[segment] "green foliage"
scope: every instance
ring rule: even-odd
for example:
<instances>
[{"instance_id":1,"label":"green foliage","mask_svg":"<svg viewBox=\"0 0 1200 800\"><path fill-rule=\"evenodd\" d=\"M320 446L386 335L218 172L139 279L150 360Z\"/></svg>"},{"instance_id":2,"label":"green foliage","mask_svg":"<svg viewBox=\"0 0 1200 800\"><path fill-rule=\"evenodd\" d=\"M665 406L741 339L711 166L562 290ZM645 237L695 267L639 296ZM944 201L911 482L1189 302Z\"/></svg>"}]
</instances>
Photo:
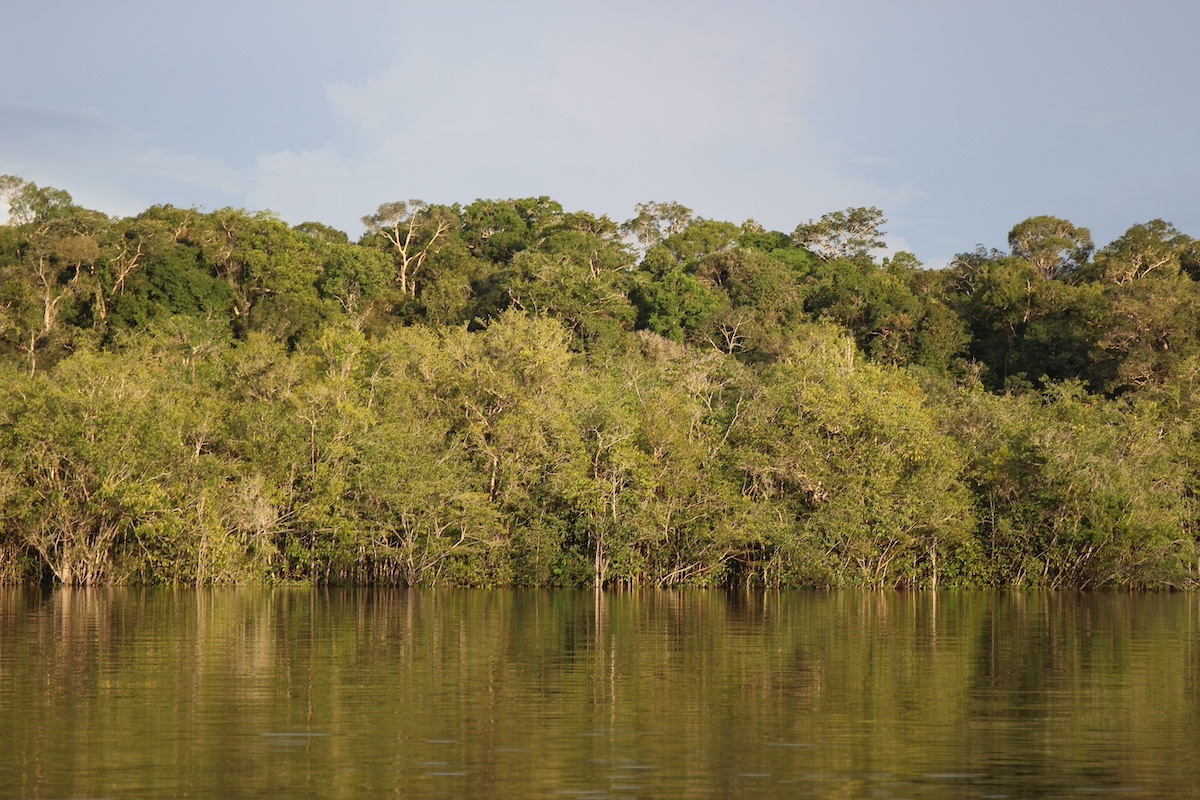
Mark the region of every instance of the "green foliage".
<instances>
[{"instance_id":1,"label":"green foliage","mask_svg":"<svg viewBox=\"0 0 1200 800\"><path fill-rule=\"evenodd\" d=\"M651 202L637 204L635 217L623 223L621 227L622 232L634 238L644 251L654 247L673 235L679 234L689 226L694 218L692 210L676 202Z\"/></svg>"},{"instance_id":2,"label":"green foliage","mask_svg":"<svg viewBox=\"0 0 1200 800\"><path fill-rule=\"evenodd\" d=\"M1028 261L1043 279L1062 278L1068 276L1084 267L1094 248L1088 229L1076 226L1065 220L1055 217L1043 215L1027 219L1013 227L1007 237L1014 257Z\"/></svg>"},{"instance_id":3,"label":"green foliage","mask_svg":"<svg viewBox=\"0 0 1200 800\"><path fill-rule=\"evenodd\" d=\"M844 259L855 260L869 260L872 252L884 248L882 225L886 222L881 211L874 207L857 207L825 214L817 221L810 220L797 226L792 235L792 240L795 245L816 254L824 260Z\"/></svg>"},{"instance_id":4,"label":"green foliage","mask_svg":"<svg viewBox=\"0 0 1200 800\"><path fill-rule=\"evenodd\" d=\"M920 388L901 371L861 361L852 342L834 328L812 327L794 345L788 361L764 373L764 388L744 410L744 421L735 438L738 466L750 495L782 503L791 524L785 548L791 566L782 567L790 581L824 585L844 583L867 586L930 586L942 581L969 581L975 568L968 494L962 481L963 459L953 441L939 432Z\"/></svg>"},{"instance_id":5,"label":"green foliage","mask_svg":"<svg viewBox=\"0 0 1200 800\"><path fill-rule=\"evenodd\" d=\"M1197 415L1200 411L1200 298L1197 242L1161 219L1135 226L1095 254L1087 231L1053 217L1035 217L1013 228L1012 255L980 249L943 270L928 270L906 252L875 262L883 220L877 208L847 209L783 233L696 217L678 203L645 203L625 225L539 197L445 207L410 201L380 206L359 243L318 222L289 227L270 212L155 208L119 221L74 205L67 193L8 177L0 183L13 215L0 229L0 581L209 583L281 580L418 585L715 585L919 587L978 584L1137 588L1197 586Z\"/></svg>"},{"instance_id":6,"label":"green foliage","mask_svg":"<svg viewBox=\"0 0 1200 800\"><path fill-rule=\"evenodd\" d=\"M761 225L752 219L744 222L741 227L741 232L738 238L738 244L742 247L759 249L765 252L771 252L790 248L792 244L791 237L780 231L768 231Z\"/></svg>"},{"instance_id":7,"label":"green foliage","mask_svg":"<svg viewBox=\"0 0 1200 800\"><path fill-rule=\"evenodd\" d=\"M697 266L697 275L718 292L723 301L721 312L710 317L698 333L712 346L728 354L739 354L750 360L769 360L777 357L790 339L796 326L808 319L804 306L806 288L801 286L798 273L788 261L755 249L738 248L709 254Z\"/></svg>"},{"instance_id":8,"label":"green foliage","mask_svg":"<svg viewBox=\"0 0 1200 800\"><path fill-rule=\"evenodd\" d=\"M686 272L671 262L667 269L657 274L647 271L637 273L630 297L638 311L638 326L681 343L688 339L693 339L706 329L708 322L722 306L722 298L694 275Z\"/></svg>"},{"instance_id":9,"label":"green foliage","mask_svg":"<svg viewBox=\"0 0 1200 800\"><path fill-rule=\"evenodd\" d=\"M962 322L943 300L939 286L923 284L923 272L912 254L900 253L879 266L870 261L838 259L814 265L809 275L806 307L813 315L837 322L852 332L859 347L873 360L894 365L919 365L945 371L969 341Z\"/></svg>"},{"instance_id":10,"label":"green foliage","mask_svg":"<svg viewBox=\"0 0 1200 800\"><path fill-rule=\"evenodd\" d=\"M1183 363L1200 353L1200 344L1197 340L1197 319L1200 312L1200 288L1194 281L1169 272L1159 275L1148 275L1128 282L1105 285L1108 313L1103 317L1093 352L1095 382L1104 390L1115 394L1164 383Z\"/></svg>"},{"instance_id":11,"label":"green foliage","mask_svg":"<svg viewBox=\"0 0 1200 800\"><path fill-rule=\"evenodd\" d=\"M980 538L993 582L1000 584L1091 587L1189 585L1194 580L1195 538L1186 482L1189 427L1175 424L1167 431L1161 411L1153 405L1132 406L1091 396L1078 383L1051 386L1044 395L996 397L975 389L962 392L955 401L952 425L971 456L967 474L979 506Z\"/></svg>"},{"instance_id":12,"label":"green foliage","mask_svg":"<svg viewBox=\"0 0 1200 800\"><path fill-rule=\"evenodd\" d=\"M111 302L109 313L114 324L124 327L142 327L159 318L175 315L202 317L218 316L227 319L234 302L234 294L228 283L215 277L204 262L200 248L190 244L163 243L161 247L149 251L144 258L144 265L126 279Z\"/></svg>"},{"instance_id":13,"label":"green foliage","mask_svg":"<svg viewBox=\"0 0 1200 800\"><path fill-rule=\"evenodd\" d=\"M24 378L9 386L5 406L2 474L10 476L3 511L6 545L27 555L28 579L51 579L66 584L137 582L203 582L263 579L269 544L255 539L229 490L237 478L232 466L217 453L213 404L193 396L191 387L163 372L172 358L149 346L125 357L79 355L61 362L52 374Z\"/></svg>"},{"instance_id":14,"label":"green foliage","mask_svg":"<svg viewBox=\"0 0 1200 800\"><path fill-rule=\"evenodd\" d=\"M1096 285L1044 280L1035 267L1028 261L995 253L978 252L959 256L951 269L949 301L971 328L970 356L987 369L986 379L991 387L1002 390L1011 385L1031 385L1044 379L1092 378L1092 353L1103 301Z\"/></svg>"},{"instance_id":15,"label":"green foliage","mask_svg":"<svg viewBox=\"0 0 1200 800\"><path fill-rule=\"evenodd\" d=\"M508 263L516 253L539 244L546 230L556 224L563 214L562 206L549 198L544 197L503 200L478 200L460 211L463 238L471 252L476 256L498 263Z\"/></svg>"},{"instance_id":16,"label":"green foliage","mask_svg":"<svg viewBox=\"0 0 1200 800\"><path fill-rule=\"evenodd\" d=\"M537 245L514 256L503 280L513 307L535 314L549 314L565 323L585 347L592 351L616 347L623 334L633 327L637 315L628 297L630 257L616 237L616 226L607 219L583 214L565 216L554 228L546 230L544 238Z\"/></svg>"},{"instance_id":17,"label":"green foliage","mask_svg":"<svg viewBox=\"0 0 1200 800\"><path fill-rule=\"evenodd\" d=\"M354 246L347 243L333 242L320 249L321 265L316 285L321 297L333 299L348 318L361 327L380 303L387 297L394 270L392 261L386 254L374 249Z\"/></svg>"},{"instance_id":18,"label":"green foliage","mask_svg":"<svg viewBox=\"0 0 1200 800\"><path fill-rule=\"evenodd\" d=\"M39 187L32 182L10 175L0 175L0 199L7 205L10 224L21 226L42 226L67 218L77 210L69 193L63 190L50 187Z\"/></svg>"}]
</instances>

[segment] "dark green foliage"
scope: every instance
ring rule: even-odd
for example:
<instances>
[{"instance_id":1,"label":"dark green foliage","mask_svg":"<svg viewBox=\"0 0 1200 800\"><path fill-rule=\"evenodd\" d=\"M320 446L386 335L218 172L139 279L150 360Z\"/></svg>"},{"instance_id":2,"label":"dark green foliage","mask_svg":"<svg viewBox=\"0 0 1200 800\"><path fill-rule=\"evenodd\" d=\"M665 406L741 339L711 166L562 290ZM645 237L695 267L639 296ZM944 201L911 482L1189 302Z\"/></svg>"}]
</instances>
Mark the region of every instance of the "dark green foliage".
<instances>
[{"instance_id":1,"label":"dark green foliage","mask_svg":"<svg viewBox=\"0 0 1200 800\"><path fill-rule=\"evenodd\" d=\"M123 288L111 304L112 325L140 328L164 316L181 315L228 318L232 309L234 294L227 282L218 279L204 261L199 247L187 244L172 244L151 253L145 260L145 266L127 279Z\"/></svg>"},{"instance_id":2,"label":"dark green foliage","mask_svg":"<svg viewBox=\"0 0 1200 800\"><path fill-rule=\"evenodd\" d=\"M722 307L722 298L695 276L669 262L665 270L644 270L637 274L630 296L638 311L638 326L681 343L690 338L694 338L707 327L707 323Z\"/></svg>"},{"instance_id":3,"label":"dark green foliage","mask_svg":"<svg viewBox=\"0 0 1200 800\"><path fill-rule=\"evenodd\" d=\"M546 197L506 200L479 200L458 211L462 219L462 236L472 254L493 262L506 263L517 253L541 243L546 230L557 224L563 213L562 205Z\"/></svg>"},{"instance_id":4,"label":"dark green foliage","mask_svg":"<svg viewBox=\"0 0 1200 800\"><path fill-rule=\"evenodd\" d=\"M880 266L865 260L836 259L813 265L807 279L807 309L815 316L834 321L853 332L857 345L873 360L896 365L919 365L944 371L963 351L968 339L963 323L942 298L941 286L926 278L917 261L910 254L900 253Z\"/></svg>"},{"instance_id":5,"label":"dark green foliage","mask_svg":"<svg viewBox=\"0 0 1200 800\"><path fill-rule=\"evenodd\" d=\"M1031 263L1018 258L979 252L960 256L950 269L950 302L971 328L970 356L987 370L986 379L991 387L1002 390L1013 381L1032 385L1045 379L1089 378L1099 313L1099 294L1094 285L1045 280Z\"/></svg>"}]
</instances>

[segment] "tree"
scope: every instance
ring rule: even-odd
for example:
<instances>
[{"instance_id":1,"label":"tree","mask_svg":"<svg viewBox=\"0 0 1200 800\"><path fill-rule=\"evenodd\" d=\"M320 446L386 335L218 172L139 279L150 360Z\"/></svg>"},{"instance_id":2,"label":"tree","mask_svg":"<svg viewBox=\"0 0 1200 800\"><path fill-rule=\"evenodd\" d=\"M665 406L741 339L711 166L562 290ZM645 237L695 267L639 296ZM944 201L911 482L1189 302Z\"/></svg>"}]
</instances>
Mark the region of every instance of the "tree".
<instances>
[{"instance_id":1,"label":"tree","mask_svg":"<svg viewBox=\"0 0 1200 800\"><path fill-rule=\"evenodd\" d=\"M951 577L969 579L972 559L970 499L961 478L963 458L955 443L939 430L921 389L909 374L897 368L857 361L854 343L833 325L810 325L794 339L790 357L765 371L761 390L745 403L740 424L730 436L737 468L751 497L780 504L791 527L779 545L788 555L782 567L787 581L817 585L846 584L875 587L935 586Z\"/></svg>"},{"instance_id":2,"label":"tree","mask_svg":"<svg viewBox=\"0 0 1200 800\"><path fill-rule=\"evenodd\" d=\"M355 328L361 330L376 304L384 295L392 274L392 265L387 255L377 250L335 241L325 243L322 249L322 269L318 284L322 295L336 300Z\"/></svg>"},{"instance_id":3,"label":"tree","mask_svg":"<svg viewBox=\"0 0 1200 800\"><path fill-rule=\"evenodd\" d=\"M628 299L630 255L618 239L615 225L605 217L596 218L589 214L564 215L559 225L549 230L539 244L515 255L504 273L504 281L514 307L533 313L547 313L563 321L575 334L586 349L593 350L619 342L625 332L633 327L637 313Z\"/></svg>"},{"instance_id":4,"label":"tree","mask_svg":"<svg viewBox=\"0 0 1200 800\"><path fill-rule=\"evenodd\" d=\"M639 311L638 326L680 343L694 336L721 307L721 299L694 275L686 272L664 255L665 269L640 269L635 276L635 284L629 296ZM643 263L643 267L653 259L649 257Z\"/></svg>"},{"instance_id":5,"label":"tree","mask_svg":"<svg viewBox=\"0 0 1200 800\"><path fill-rule=\"evenodd\" d=\"M697 336L726 354L740 354L752 360L771 360L779 354L798 323L808 320L803 305L805 290L800 283L800 274L787 259L755 249L741 247L707 254L695 267L696 274L722 302L720 310L708 316Z\"/></svg>"},{"instance_id":6,"label":"tree","mask_svg":"<svg viewBox=\"0 0 1200 800\"><path fill-rule=\"evenodd\" d=\"M1096 383L1111 394L1165 382L1177 366L1198 354L1196 317L1200 309L1200 286L1184 276L1166 273L1161 275L1153 274L1127 282L1105 286L1105 312L1099 322L1093 357Z\"/></svg>"},{"instance_id":7,"label":"tree","mask_svg":"<svg viewBox=\"0 0 1200 800\"><path fill-rule=\"evenodd\" d=\"M739 238L742 232L740 228L732 223L696 218L684 229L667 237L662 243L671 253L675 260L690 270L694 270L697 263L706 256L733 251L739 246Z\"/></svg>"},{"instance_id":8,"label":"tree","mask_svg":"<svg viewBox=\"0 0 1200 800\"><path fill-rule=\"evenodd\" d=\"M635 208L636 216L621 225L622 232L634 238L643 252L686 229L694 219L692 210L676 202L651 202L638 203Z\"/></svg>"},{"instance_id":9,"label":"tree","mask_svg":"<svg viewBox=\"0 0 1200 800\"><path fill-rule=\"evenodd\" d=\"M456 225L456 220L450 210L443 207L431 206L421 200L412 199L407 201L398 201L381 204L375 213L363 217L362 221L368 233L381 235L390 245L396 259L397 273L396 278L401 293L416 297L418 287L417 278L428 257L445 241L445 237Z\"/></svg>"},{"instance_id":10,"label":"tree","mask_svg":"<svg viewBox=\"0 0 1200 800\"><path fill-rule=\"evenodd\" d=\"M319 222L311 221L306 221L293 226L294 230L330 244L349 244L349 236L344 232Z\"/></svg>"},{"instance_id":11,"label":"tree","mask_svg":"<svg viewBox=\"0 0 1200 800\"><path fill-rule=\"evenodd\" d=\"M1186 254L1193 240L1182 234L1170 223L1160 219L1132 226L1124 234L1096 253L1095 258L1096 274L1105 281L1121 284L1154 275L1168 277L1178 274L1181 268L1181 257Z\"/></svg>"},{"instance_id":12,"label":"tree","mask_svg":"<svg viewBox=\"0 0 1200 800\"><path fill-rule=\"evenodd\" d=\"M778 231L769 231L762 225L753 219L748 219L741 224L741 233L738 239L738 243L741 247L758 249L767 252L783 249L791 248L792 244L791 238L788 234Z\"/></svg>"},{"instance_id":13,"label":"tree","mask_svg":"<svg viewBox=\"0 0 1200 800\"><path fill-rule=\"evenodd\" d=\"M462 234L469 251L477 257L499 264L507 264L518 252L539 246L549 232L561 224L564 216L562 205L546 196L500 200L478 200L461 210Z\"/></svg>"},{"instance_id":14,"label":"tree","mask_svg":"<svg viewBox=\"0 0 1200 800\"><path fill-rule=\"evenodd\" d=\"M71 195L64 190L47 187L39 187L34 183L12 175L1 175L0 180L0 200L8 206L9 224L22 225L43 224L56 218L70 213L75 207Z\"/></svg>"},{"instance_id":15,"label":"tree","mask_svg":"<svg viewBox=\"0 0 1200 800\"><path fill-rule=\"evenodd\" d=\"M1187 586L1196 573L1196 544L1191 521L1187 441L1192 435L1189 426L1167 421L1153 402L1140 407L1091 395L1078 381L1047 385L1045 392L995 397L970 386L957 391L942 408L948 426L967 456L966 479L972 487L980 518L977 539L987 561L991 581L999 585L1096 588L1111 587Z\"/></svg>"},{"instance_id":16,"label":"tree","mask_svg":"<svg viewBox=\"0 0 1200 800\"><path fill-rule=\"evenodd\" d=\"M9 324L0 326L0 332L28 356L31 373L43 362L65 355L79 327L71 322L84 322L88 298L96 293L91 273L93 265L101 256L99 243L110 227L110 220L104 214L76 206L66 191L36 185L13 176L0 176L0 196L9 206L11 226L5 226L15 259L0 269L4 277L1 303L11 310Z\"/></svg>"},{"instance_id":17,"label":"tree","mask_svg":"<svg viewBox=\"0 0 1200 800\"><path fill-rule=\"evenodd\" d=\"M1087 262L1094 248L1089 230L1059 218L1045 215L1027 219L1013 227L1007 237L1014 256L1030 262L1041 277L1048 279L1063 278L1082 268Z\"/></svg>"},{"instance_id":18,"label":"tree","mask_svg":"<svg viewBox=\"0 0 1200 800\"><path fill-rule=\"evenodd\" d=\"M119 221L105 242L102 263L96 270L98 290L94 303L93 324L102 326L105 341L111 340L122 328L140 328L177 315L230 330L238 305L235 301L235 285L217 275L217 267L205 258L205 247L190 237L208 238L205 221L197 212L156 206L135 217Z\"/></svg>"},{"instance_id":19,"label":"tree","mask_svg":"<svg viewBox=\"0 0 1200 800\"><path fill-rule=\"evenodd\" d=\"M238 336L245 336L251 331L269 331L274 338L293 346L315 334L329 310L329 304L321 300L317 285L322 267L320 250L321 242L306 234L294 231L270 211L251 213L241 209L225 208L196 218L188 227L187 241L199 244L202 258L218 277L226 281L233 295L233 327Z\"/></svg>"},{"instance_id":20,"label":"tree","mask_svg":"<svg viewBox=\"0 0 1200 800\"><path fill-rule=\"evenodd\" d=\"M810 220L797 226L792 235L793 243L814 253L824 260L844 259L869 259L872 252L884 247L882 224L886 223L882 211L874 207L852 207L841 211L827 213L817 221Z\"/></svg>"},{"instance_id":21,"label":"tree","mask_svg":"<svg viewBox=\"0 0 1200 800\"><path fill-rule=\"evenodd\" d=\"M921 364L944 370L953 358L963 349L967 339L963 323L930 287L921 285L926 272L912 254L900 252L880 265L866 261L835 260L814 265L809 276L806 307L813 316L837 321L852 332L859 347L874 360L895 364Z\"/></svg>"}]
</instances>

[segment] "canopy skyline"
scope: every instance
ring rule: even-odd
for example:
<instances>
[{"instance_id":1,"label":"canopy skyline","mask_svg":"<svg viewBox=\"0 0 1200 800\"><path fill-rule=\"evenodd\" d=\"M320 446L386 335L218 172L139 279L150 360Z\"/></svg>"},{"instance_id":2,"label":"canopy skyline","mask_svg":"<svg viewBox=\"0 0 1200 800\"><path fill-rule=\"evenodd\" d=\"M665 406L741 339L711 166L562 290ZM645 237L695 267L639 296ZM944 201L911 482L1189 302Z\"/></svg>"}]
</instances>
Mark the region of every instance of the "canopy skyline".
<instances>
[{"instance_id":1,"label":"canopy skyline","mask_svg":"<svg viewBox=\"0 0 1200 800\"><path fill-rule=\"evenodd\" d=\"M757 2L734 9L717 3L608 4L602 9L528 1L498 7L473 1L425 6L364 0L332 9L309 2L210 3L200 8L131 1L82 9L59 2L24 4L8 11L15 37L1 53L0 171L68 190L79 203L116 215L134 214L153 204L271 209L293 224L313 219L359 235L361 217L387 201L417 197L437 204L547 194L567 206L626 219L638 202L676 200L705 217L739 222L749 217L780 231L846 206L878 206L887 218L888 244L935 266L976 245L1003 247L1008 229L1026 217L1050 213L1091 229L1097 245L1111 241L1132 224L1162 217L1192 236L1200 233L1200 169L1191 135L1200 113L1186 101L1200 63L1187 38L1200 20L1200 9L1168 3L1012 3L1000 8L931 1L896 6L874 0L838 4Z\"/></svg>"}]
</instances>

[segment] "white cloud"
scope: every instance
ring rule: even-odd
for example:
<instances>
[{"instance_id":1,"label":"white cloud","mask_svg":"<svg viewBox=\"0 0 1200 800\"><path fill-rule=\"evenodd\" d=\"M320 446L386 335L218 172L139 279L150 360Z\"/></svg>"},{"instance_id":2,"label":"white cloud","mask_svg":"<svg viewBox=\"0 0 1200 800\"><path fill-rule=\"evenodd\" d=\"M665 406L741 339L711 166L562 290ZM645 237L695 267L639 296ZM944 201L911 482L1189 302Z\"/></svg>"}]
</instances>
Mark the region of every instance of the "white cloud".
<instances>
[{"instance_id":1,"label":"white cloud","mask_svg":"<svg viewBox=\"0 0 1200 800\"><path fill-rule=\"evenodd\" d=\"M711 8L699 17L657 7L630 14L546 17L537 29L516 37L467 29L464 35L475 47L445 50L415 41L398 53L388 69L358 83L333 83L326 89L331 110L346 135L341 143L317 150L267 152L257 160L250 197L291 219L315 217L356 232L357 218L385 200L417 196L435 202L469 202L475 198L549 194L567 205L621 218L640 200L678 200L705 216L738 221L752 216L771 227L791 227L802 219L851 205L901 206L920 194L912 185L886 186L864 174L859 163L825 141L808 117L807 102L824 78L811 52L762 20Z\"/></svg>"},{"instance_id":2,"label":"white cloud","mask_svg":"<svg viewBox=\"0 0 1200 800\"><path fill-rule=\"evenodd\" d=\"M152 203L270 208L291 222L315 219L358 234L360 217L385 201L416 196L432 202L469 202L479 197L550 195L567 206L624 218L640 200L678 200L706 217L738 221L752 216L769 227L790 230L798 221L849 205L877 205L891 211L920 195L910 186L889 186L870 172L885 159L854 157L826 139L825 121L813 120L809 101L828 82L813 50L796 37L797 21L772 6L737 8L714 2L614 3L601 9L570 8L528 0L504 7L468 2L408 8L390 31L396 48L388 67L364 79L326 83L326 122L337 138L315 147L282 146L239 158L218 149L191 149L112 120L114 112L21 109L0 132L0 149L35 180L69 187L79 200L111 212L136 213ZM175 94L164 97L163 121L182 117ZM230 103L254 103L252 95L236 95Z\"/></svg>"},{"instance_id":3,"label":"white cloud","mask_svg":"<svg viewBox=\"0 0 1200 800\"><path fill-rule=\"evenodd\" d=\"M1079 0L1037 8L1039 26L994 5L938 2L718 2L714 0L618 0L589 4L529 0L420 3L359 0L317 13L315 0L212 4L199 8L139 2L61 12L60 3L17 3L6 17L15 31L55 31L55 57L44 59L45 37L17 36L0 49L0 65L12 79L0 83L0 171L69 190L77 201L113 213L135 213L154 203L275 209L291 222L314 218L356 233L359 217L385 200L418 196L436 203L546 193L568 206L622 217L643 200L678 200L708 217L738 221L751 216L777 230L846 206L876 205L913 242L942 254L1000 237L1012 222L1044 208L1090 226L1099 241L1136 221L1161 216L1198 233L1193 105L1186 102L1198 61L1190 40L1198 10L1180 5L1166 28L1155 15L1101 14ZM112 48L133 32L140 46Z\"/></svg>"}]
</instances>

